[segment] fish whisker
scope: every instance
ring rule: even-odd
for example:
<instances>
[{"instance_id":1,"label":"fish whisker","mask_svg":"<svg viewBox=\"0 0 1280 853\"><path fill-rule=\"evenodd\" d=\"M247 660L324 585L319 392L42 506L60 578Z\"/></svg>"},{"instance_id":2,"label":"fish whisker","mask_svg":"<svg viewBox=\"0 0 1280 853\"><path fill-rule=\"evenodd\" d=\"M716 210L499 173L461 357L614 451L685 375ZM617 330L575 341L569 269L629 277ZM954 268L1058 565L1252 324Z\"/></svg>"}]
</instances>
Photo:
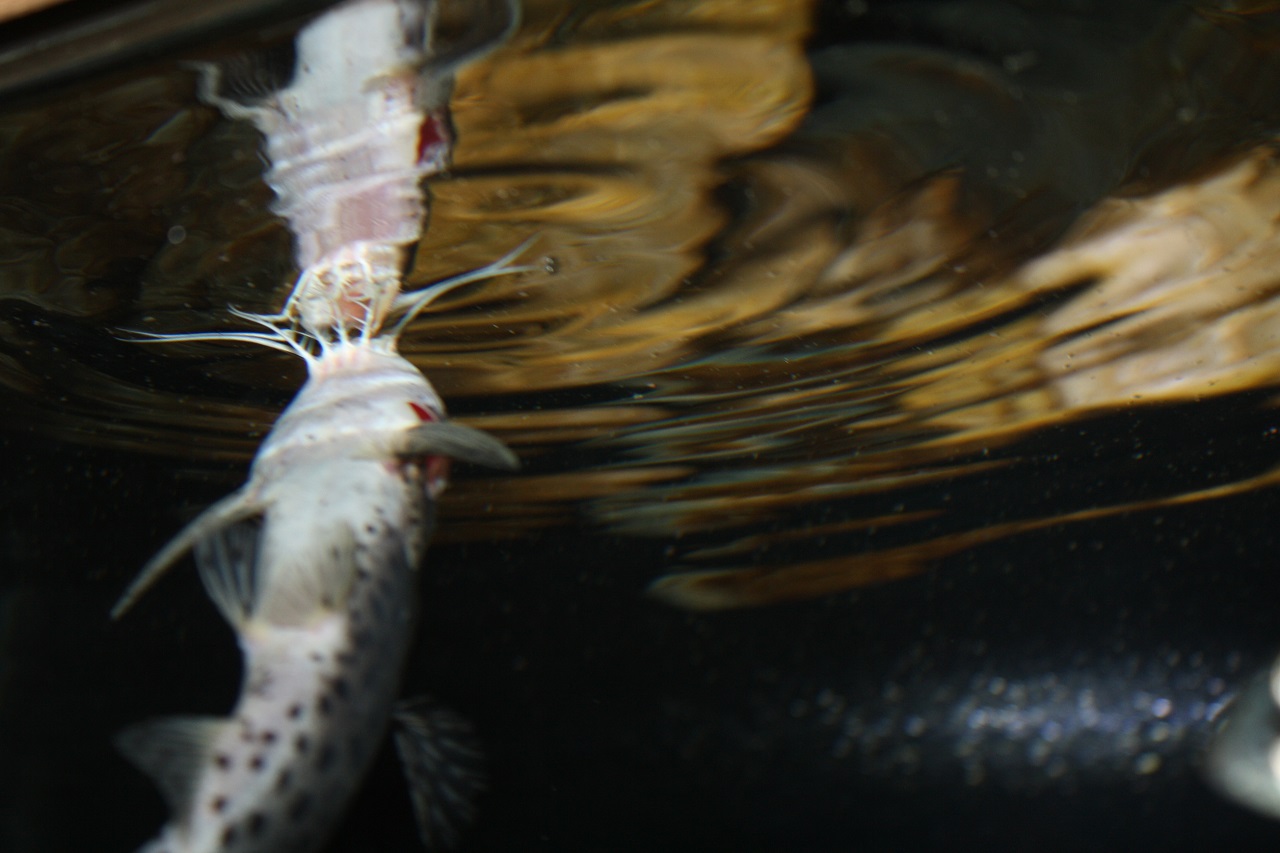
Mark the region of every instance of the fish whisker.
<instances>
[{"instance_id":1,"label":"fish whisker","mask_svg":"<svg viewBox=\"0 0 1280 853\"><path fill-rule=\"evenodd\" d=\"M514 260L519 257L538 239L537 235L527 239L500 258L480 268L442 280L417 291L402 294L396 298L392 306L393 312L405 312L388 333L397 340L409 323L438 298L463 285L496 277L537 271L543 268L535 265L511 265Z\"/></svg>"}]
</instances>

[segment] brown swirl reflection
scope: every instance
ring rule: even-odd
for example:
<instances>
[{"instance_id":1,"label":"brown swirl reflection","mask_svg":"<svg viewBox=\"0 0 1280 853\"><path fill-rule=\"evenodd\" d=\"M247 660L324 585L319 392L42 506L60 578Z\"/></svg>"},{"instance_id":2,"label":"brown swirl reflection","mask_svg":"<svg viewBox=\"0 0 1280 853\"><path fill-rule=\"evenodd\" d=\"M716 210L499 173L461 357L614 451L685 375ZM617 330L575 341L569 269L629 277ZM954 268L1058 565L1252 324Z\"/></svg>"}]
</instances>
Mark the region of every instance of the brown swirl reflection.
<instances>
[{"instance_id":1,"label":"brown swirl reflection","mask_svg":"<svg viewBox=\"0 0 1280 853\"><path fill-rule=\"evenodd\" d=\"M1257 3L1247 13L1134 1L1100 18L989 3L851 4L823 10L815 39L810 8L793 2L529 4L517 38L461 76L452 102L459 141L453 174L432 183L432 221L412 270L418 284L482 265L531 236L547 271L487 281L451 294L407 332L402 346L465 419L504 438L528 463L519 477L460 482L449 496L444 535L506 538L581 519L616 534L668 538L680 567L656 586L665 599L698 607L740 606L822 593L913 574L946 555L1037 527L1234 494L1273 481L1270 465L1128 491L1055 493L997 513L986 495L1030 477L1028 447L1088 415L1171 404L1273 385L1278 366L1280 175L1270 130L1278 125L1276 25ZM195 105L191 76L169 61L13 111L2 125L12 177L0 210L0 240L13 263L0 278L0 377L8 396L0 421L7 428L181 456L186 466L250 457L257 439L301 377L301 366L273 353L210 344L145 347L116 340L114 328L175 332L232 327L224 306L271 311L288 291L288 234L269 214L253 132Z\"/></svg>"}]
</instances>

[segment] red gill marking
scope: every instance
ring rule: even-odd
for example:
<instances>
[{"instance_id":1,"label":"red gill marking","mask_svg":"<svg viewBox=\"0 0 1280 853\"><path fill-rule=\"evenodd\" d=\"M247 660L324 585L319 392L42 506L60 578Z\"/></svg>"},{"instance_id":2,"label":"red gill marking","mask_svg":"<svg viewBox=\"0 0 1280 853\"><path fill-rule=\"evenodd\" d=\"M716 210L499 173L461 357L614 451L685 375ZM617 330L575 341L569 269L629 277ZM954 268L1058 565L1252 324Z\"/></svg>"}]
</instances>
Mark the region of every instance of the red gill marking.
<instances>
[{"instance_id":1,"label":"red gill marking","mask_svg":"<svg viewBox=\"0 0 1280 853\"><path fill-rule=\"evenodd\" d=\"M448 141L443 121L435 115L428 114L424 119L420 127L417 149L417 164L421 165L424 161L428 159L427 155L430 150L439 145L447 145Z\"/></svg>"},{"instance_id":2,"label":"red gill marking","mask_svg":"<svg viewBox=\"0 0 1280 853\"><path fill-rule=\"evenodd\" d=\"M409 402L408 405L422 422L432 422L438 419L427 409L414 402Z\"/></svg>"}]
</instances>

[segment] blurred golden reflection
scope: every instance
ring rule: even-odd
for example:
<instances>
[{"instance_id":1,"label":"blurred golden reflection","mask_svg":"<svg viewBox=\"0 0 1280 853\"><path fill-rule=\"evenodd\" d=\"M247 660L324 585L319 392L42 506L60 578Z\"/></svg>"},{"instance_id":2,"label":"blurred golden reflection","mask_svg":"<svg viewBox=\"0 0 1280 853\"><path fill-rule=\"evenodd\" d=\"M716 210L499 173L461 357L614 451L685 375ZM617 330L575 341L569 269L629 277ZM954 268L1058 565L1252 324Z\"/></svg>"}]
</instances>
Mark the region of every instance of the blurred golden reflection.
<instances>
[{"instance_id":1,"label":"blurred golden reflection","mask_svg":"<svg viewBox=\"0 0 1280 853\"><path fill-rule=\"evenodd\" d=\"M460 76L452 104L459 141L451 174L432 182L432 220L412 270L418 284L483 265L530 237L545 271L491 280L451 294L409 330L401 346L467 420L502 437L527 460L525 474L457 483L445 508L444 536L498 538L574 521L619 534L670 538L680 568L656 584L661 597L690 607L731 607L801 597L904 576L979 543L1052 524L1223 496L1272 483L1269 468L1151 494L1099 494L1086 504L1047 504L1004 518L948 503L1018 466L1017 443L1086 416L1274 386L1280 362L1280 177L1274 141L1280 68L1274 5L1133 3L1101 19L1022 4L847 4L835 10L793 3L530 2L517 37ZM116 339L117 329L180 332L234 327L224 308L275 310L290 286L288 232L270 216L254 132L195 103L192 74L168 60L12 110L0 127L9 176L0 206L0 244L11 261L0 276L0 368L6 428L183 457L183 466L247 458L303 373L288 357L237 346L192 343L145 347Z\"/></svg>"}]
</instances>

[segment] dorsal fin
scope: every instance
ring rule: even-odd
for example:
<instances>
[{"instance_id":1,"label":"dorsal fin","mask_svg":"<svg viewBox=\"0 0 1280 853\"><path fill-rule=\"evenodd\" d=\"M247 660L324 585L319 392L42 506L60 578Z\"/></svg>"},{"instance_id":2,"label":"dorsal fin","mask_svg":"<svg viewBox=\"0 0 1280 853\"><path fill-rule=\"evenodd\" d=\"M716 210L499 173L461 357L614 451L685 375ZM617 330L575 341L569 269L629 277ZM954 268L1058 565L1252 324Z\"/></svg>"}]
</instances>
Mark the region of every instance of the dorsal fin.
<instances>
[{"instance_id":1,"label":"dorsal fin","mask_svg":"<svg viewBox=\"0 0 1280 853\"><path fill-rule=\"evenodd\" d=\"M144 566L140 573L125 591L111 610L111 619L119 619L147 589L151 587L171 566L198 542L227 526L254 516L260 513L260 508L249 498L247 489L241 489L212 505L193 520Z\"/></svg>"},{"instance_id":2,"label":"dorsal fin","mask_svg":"<svg viewBox=\"0 0 1280 853\"><path fill-rule=\"evenodd\" d=\"M306 624L322 612L335 609L347 600L356 573L357 543L355 532L345 521L329 524L316 524L310 531L311 539L272 561L269 589L256 579L252 581L254 593L249 610L255 618L260 618L278 626L297 626ZM220 579L212 576L214 570L224 574L236 571L233 565L207 566L201 564L202 577L208 571L211 575L205 579L206 587L214 594L211 583L239 583L233 578Z\"/></svg>"},{"instance_id":3,"label":"dorsal fin","mask_svg":"<svg viewBox=\"0 0 1280 853\"><path fill-rule=\"evenodd\" d=\"M401 702L394 714L394 739L407 781L421 840L430 849L456 847L461 827L473 820L475 812L474 801L485 786L483 756L472 728L464 718L425 697Z\"/></svg>"},{"instance_id":4,"label":"dorsal fin","mask_svg":"<svg viewBox=\"0 0 1280 853\"><path fill-rule=\"evenodd\" d=\"M434 421L422 424L407 431L401 439L395 452L404 457L418 457L431 455L442 456L491 468L506 470L518 470L520 460L505 444L487 433L452 421Z\"/></svg>"},{"instance_id":5,"label":"dorsal fin","mask_svg":"<svg viewBox=\"0 0 1280 853\"><path fill-rule=\"evenodd\" d=\"M228 720L211 717L170 717L146 721L121 731L115 738L116 746L125 757L141 770L154 779L172 813L183 814L189 809L199 775L209 759L213 745L229 724Z\"/></svg>"}]
</instances>

